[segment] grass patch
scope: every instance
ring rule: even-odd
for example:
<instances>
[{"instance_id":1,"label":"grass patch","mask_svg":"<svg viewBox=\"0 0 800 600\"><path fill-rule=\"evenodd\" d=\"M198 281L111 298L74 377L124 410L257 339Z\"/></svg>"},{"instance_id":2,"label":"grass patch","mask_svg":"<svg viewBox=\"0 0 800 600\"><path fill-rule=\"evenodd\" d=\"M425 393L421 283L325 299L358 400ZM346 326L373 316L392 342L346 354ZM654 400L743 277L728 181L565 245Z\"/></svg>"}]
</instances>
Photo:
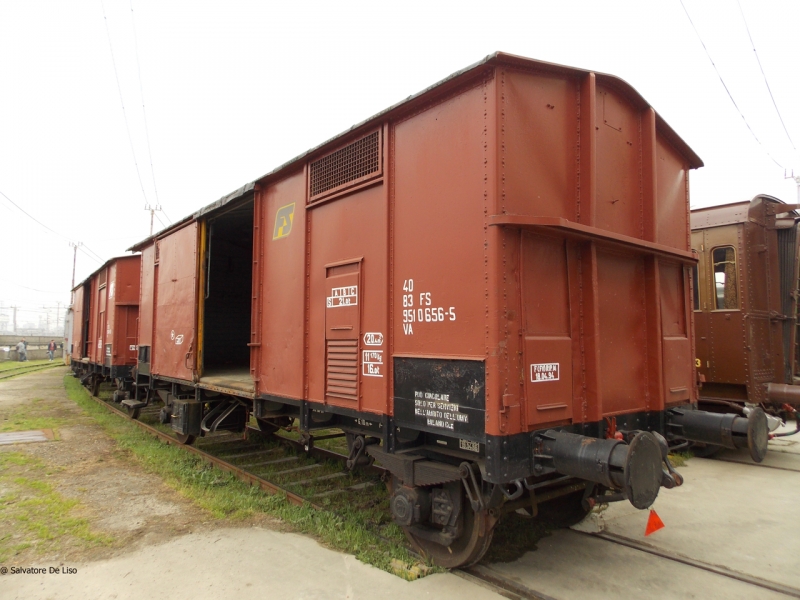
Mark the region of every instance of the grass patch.
<instances>
[{"instance_id":1,"label":"grass patch","mask_svg":"<svg viewBox=\"0 0 800 600\"><path fill-rule=\"evenodd\" d=\"M243 483L231 474L226 473L175 446L166 445L119 416L111 413L91 399L77 379L66 375L65 384L68 396L100 424L117 443L119 448L133 456L147 471L158 475L169 485L218 518L242 520L262 514L278 518L296 531L313 535L329 547L352 554L362 561L392 573L392 559L411 565L418 561L405 549L405 538L401 530L389 520L388 497L384 490L366 489L355 500L350 494L340 502L328 499L329 511L319 511L309 505L297 506L289 503L283 494L268 495L259 488Z\"/></svg>"},{"instance_id":2,"label":"grass patch","mask_svg":"<svg viewBox=\"0 0 800 600\"><path fill-rule=\"evenodd\" d=\"M670 461L674 467L682 467L686 465L689 459L694 457L693 453L689 450L681 452L671 453L670 452L669 457Z\"/></svg>"},{"instance_id":3,"label":"grass patch","mask_svg":"<svg viewBox=\"0 0 800 600\"><path fill-rule=\"evenodd\" d=\"M0 373L10 370L22 367L34 367L40 365L49 364L53 364L47 359L42 360L37 360L21 362L17 361L6 361L0 362ZM63 363L59 363L59 366L63 366ZM57 362L54 359L53 363Z\"/></svg>"},{"instance_id":4,"label":"grass patch","mask_svg":"<svg viewBox=\"0 0 800 600\"><path fill-rule=\"evenodd\" d=\"M52 429L64 424L64 419L44 416L28 415L26 409L18 409L0 423L0 432L25 431L44 429Z\"/></svg>"},{"instance_id":5,"label":"grass patch","mask_svg":"<svg viewBox=\"0 0 800 600\"><path fill-rule=\"evenodd\" d=\"M32 547L40 555L57 552L67 546L89 547L114 543L112 537L93 533L86 519L74 516L74 510L78 504L77 500L63 498L51 485L43 480L47 475L46 467L39 460L24 454L15 452L0 452L0 523L0 564Z\"/></svg>"}]
</instances>

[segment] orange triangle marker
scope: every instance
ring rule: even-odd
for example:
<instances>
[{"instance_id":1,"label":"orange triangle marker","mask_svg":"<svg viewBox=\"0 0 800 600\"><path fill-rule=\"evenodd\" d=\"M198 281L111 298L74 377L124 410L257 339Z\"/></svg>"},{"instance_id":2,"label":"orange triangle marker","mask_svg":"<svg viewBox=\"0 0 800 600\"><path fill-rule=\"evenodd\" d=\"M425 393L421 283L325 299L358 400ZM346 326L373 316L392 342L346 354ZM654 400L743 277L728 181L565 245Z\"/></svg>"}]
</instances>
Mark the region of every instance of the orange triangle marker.
<instances>
[{"instance_id":1,"label":"orange triangle marker","mask_svg":"<svg viewBox=\"0 0 800 600\"><path fill-rule=\"evenodd\" d=\"M644 536L648 536L666 526L654 510L649 510L649 516Z\"/></svg>"}]
</instances>

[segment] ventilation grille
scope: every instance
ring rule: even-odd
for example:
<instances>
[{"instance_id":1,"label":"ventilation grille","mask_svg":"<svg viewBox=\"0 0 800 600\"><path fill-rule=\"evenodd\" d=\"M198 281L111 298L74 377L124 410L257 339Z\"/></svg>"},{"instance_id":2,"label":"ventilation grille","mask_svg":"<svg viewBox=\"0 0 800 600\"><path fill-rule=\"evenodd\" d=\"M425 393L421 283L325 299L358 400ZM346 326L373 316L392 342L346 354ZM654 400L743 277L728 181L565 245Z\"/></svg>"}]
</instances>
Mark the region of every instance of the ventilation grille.
<instances>
[{"instance_id":1,"label":"ventilation grille","mask_svg":"<svg viewBox=\"0 0 800 600\"><path fill-rule=\"evenodd\" d=\"M310 174L310 200L315 200L323 196L329 195L344 187L356 184L381 172L380 149L380 140L379 131L374 132L312 163Z\"/></svg>"},{"instance_id":2,"label":"ventilation grille","mask_svg":"<svg viewBox=\"0 0 800 600\"><path fill-rule=\"evenodd\" d=\"M358 357L358 340L327 340L326 385L326 395L350 400L357 401Z\"/></svg>"},{"instance_id":3,"label":"ventilation grille","mask_svg":"<svg viewBox=\"0 0 800 600\"><path fill-rule=\"evenodd\" d=\"M98 274L98 288L102 288L106 285L107 281L107 271L108 270L104 269Z\"/></svg>"}]
</instances>

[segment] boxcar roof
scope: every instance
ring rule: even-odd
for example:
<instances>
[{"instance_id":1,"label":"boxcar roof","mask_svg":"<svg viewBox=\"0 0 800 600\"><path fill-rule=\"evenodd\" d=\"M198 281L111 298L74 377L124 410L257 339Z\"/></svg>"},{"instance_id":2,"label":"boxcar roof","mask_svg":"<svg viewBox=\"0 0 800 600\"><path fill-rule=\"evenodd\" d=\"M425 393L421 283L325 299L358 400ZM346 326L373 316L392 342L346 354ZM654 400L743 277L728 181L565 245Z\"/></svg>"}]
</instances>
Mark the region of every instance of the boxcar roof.
<instances>
[{"instance_id":1,"label":"boxcar roof","mask_svg":"<svg viewBox=\"0 0 800 600\"><path fill-rule=\"evenodd\" d=\"M91 273L83 280L74 287L71 291L73 291L79 288L84 285L93 277L99 272L118 260L123 259L131 259L133 255L119 255L111 258L107 260L99 267Z\"/></svg>"},{"instance_id":2,"label":"boxcar roof","mask_svg":"<svg viewBox=\"0 0 800 600\"><path fill-rule=\"evenodd\" d=\"M288 161L246 185L174 223L153 235L130 247L128 251L138 251L153 240L225 205L243 197L254 189L256 183L280 178L289 170L313 156L324 154L346 138L374 126L379 120L409 111L441 94L457 87L489 66L502 65L573 77L584 76L594 73L599 83L614 88L640 109L650 107L649 103L627 82L616 76L537 60L496 51L479 61L412 95ZM690 169L704 166L701 159L656 111L656 129L690 162Z\"/></svg>"}]
</instances>

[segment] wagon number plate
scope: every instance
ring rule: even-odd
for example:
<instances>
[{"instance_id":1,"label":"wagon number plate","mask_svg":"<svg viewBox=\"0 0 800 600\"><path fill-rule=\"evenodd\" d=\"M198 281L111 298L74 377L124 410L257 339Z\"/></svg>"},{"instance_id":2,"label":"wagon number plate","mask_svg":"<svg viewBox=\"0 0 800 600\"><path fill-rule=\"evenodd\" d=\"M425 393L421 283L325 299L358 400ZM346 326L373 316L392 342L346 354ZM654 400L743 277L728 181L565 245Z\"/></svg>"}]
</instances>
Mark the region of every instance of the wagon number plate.
<instances>
[{"instance_id":1,"label":"wagon number plate","mask_svg":"<svg viewBox=\"0 0 800 600\"><path fill-rule=\"evenodd\" d=\"M474 452L479 452L479 443L472 441L467 440L459 439L459 445L460 449L469 451Z\"/></svg>"}]
</instances>

